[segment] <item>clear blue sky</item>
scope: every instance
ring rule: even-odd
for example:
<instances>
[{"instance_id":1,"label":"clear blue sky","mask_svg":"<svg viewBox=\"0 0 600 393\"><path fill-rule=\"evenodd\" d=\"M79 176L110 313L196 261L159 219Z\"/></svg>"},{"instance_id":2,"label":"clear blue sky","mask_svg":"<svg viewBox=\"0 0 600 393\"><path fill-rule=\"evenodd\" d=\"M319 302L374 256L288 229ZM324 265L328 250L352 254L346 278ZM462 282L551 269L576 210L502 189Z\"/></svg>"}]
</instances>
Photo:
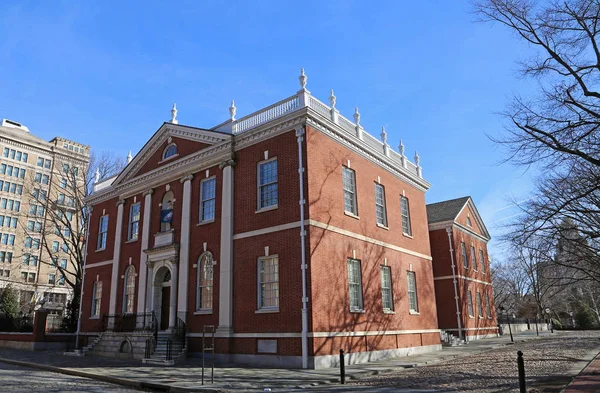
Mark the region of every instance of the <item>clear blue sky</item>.
<instances>
[{"instance_id":1,"label":"clear blue sky","mask_svg":"<svg viewBox=\"0 0 600 393\"><path fill-rule=\"evenodd\" d=\"M420 153L425 178L433 185L426 198L429 203L471 194L494 236L501 221L515 212L505 208L509 196L523 197L528 190L531 175L501 162L503 154L484 134L497 135L503 132L502 121L496 113L504 109L513 93L531 95L537 85L520 77L516 61L528 57L533 51L503 27L476 23L468 1L381 2L347 1L255 1L251 2L191 1L186 2L128 1L43 1L5 0L0 3L0 116L22 122L35 134L46 139L60 135L88 144L97 150L112 150L124 157L130 149L135 154L162 123L169 118L173 101L178 104L180 124L209 128L227 119L230 100L235 99L239 117L296 93L299 88L297 77L301 66L307 70L309 91L326 103L330 87L336 91L338 109L350 119L355 105L360 107L362 125L377 137L382 126L386 126L390 145L396 148L401 137L412 160L415 149Z\"/></svg>"}]
</instances>

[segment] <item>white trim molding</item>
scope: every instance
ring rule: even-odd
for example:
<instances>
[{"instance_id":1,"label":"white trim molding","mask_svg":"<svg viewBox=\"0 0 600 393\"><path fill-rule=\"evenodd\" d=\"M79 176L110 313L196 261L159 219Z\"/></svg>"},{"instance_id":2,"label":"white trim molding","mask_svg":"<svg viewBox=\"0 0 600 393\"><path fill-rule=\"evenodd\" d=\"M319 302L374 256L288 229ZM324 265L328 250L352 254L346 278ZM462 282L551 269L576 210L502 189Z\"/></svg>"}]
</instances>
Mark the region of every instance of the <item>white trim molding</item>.
<instances>
[{"instance_id":1,"label":"white trim molding","mask_svg":"<svg viewBox=\"0 0 600 393\"><path fill-rule=\"evenodd\" d=\"M439 333L441 329L420 329L416 330L399 330L377 331L356 331L334 332L309 332L308 337L318 338L339 337L357 337L374 336L391 335L414 334L422 334ZM224 337L235 338L301 338L301 332L285 332L263 333L231 333L217 332L215 336L220 338ZM202 337L202 333L188 333L186 337Z\"/></svg>"},{"instance_id":2,"label":"white trim molding","mask_svg":"<svg viewBox=\"0 0 600 393\"><path fill-rule=\"evenodd\" d=\"M479 283L485 285L492 285L492 283L464 276L460 275L457 275L456 278L466 280L464 281L469 281ZM445 280L452 279L455 277L451 276L442 276L438 277L434 277L434 281L441 280Z\"/></svg>"},{"instance_id":3,"label":"white trim molding","mask_svg":"<svg viewBox=\"0 0 600 393\"><path fill-rule=\"evenodd\" d=\"M84 269L88 269L95 268L107 265L111 265L113 262L112 258L111 260L89 264L84 266Z\"/></svg>"},{"instance_id":4,"label":"white trim molding","mask_svg":"<svg viewBox=\"0 0 600 393\"><path fill-rule=\"evenodd\" d=\"M388 243L369 237L356 233L349 231L324 223L312 219L308 219L308 224L312 226L336 233L370 243L383 247L431 261L432 257L428 255L419 253L414 251L410 250Z\"/></svg>"}]
</instances>

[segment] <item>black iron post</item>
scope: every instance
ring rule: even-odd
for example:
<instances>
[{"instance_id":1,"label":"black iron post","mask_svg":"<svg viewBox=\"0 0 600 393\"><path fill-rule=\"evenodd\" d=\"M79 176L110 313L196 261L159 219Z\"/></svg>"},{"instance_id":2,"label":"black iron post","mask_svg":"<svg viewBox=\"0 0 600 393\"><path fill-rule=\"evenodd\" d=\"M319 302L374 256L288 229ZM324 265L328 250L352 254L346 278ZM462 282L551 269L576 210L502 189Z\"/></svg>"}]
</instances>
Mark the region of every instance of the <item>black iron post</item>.
<instances>
[{"instance_id":1,"label":"black iron post","mask_svg":"<svg viewBox=\"0 0 600 393\"><path fill-rule=\"evenodd\" d=\"M345 369L344 354L344 350L342 349L340 349L340 373L340 380L341 384L345 384Z\"/></svg>"},{"instance_id":2,"label":"black iron post","mask_svg":"<svg viewBox=\"0 0 600 393\"><path fill-rule=\"evenodd\" d=\"M510 316L507 318L509 330L511 341L513 344L514 342L511 326L510 321L510 320Z\"/></svg>"},{"instance_id":3,"label":"black iron post","mask_svg":"<svg viewBox=\"0 0 600 393\"><path fill-rule=\"evenodd\" d=\"M525 374L524 363L523 354L520 350L519 352L518 350L517 355L518 370L519 376L519 385L520 393L527 393L526 391Z\"/></svg>"}]
</instances>

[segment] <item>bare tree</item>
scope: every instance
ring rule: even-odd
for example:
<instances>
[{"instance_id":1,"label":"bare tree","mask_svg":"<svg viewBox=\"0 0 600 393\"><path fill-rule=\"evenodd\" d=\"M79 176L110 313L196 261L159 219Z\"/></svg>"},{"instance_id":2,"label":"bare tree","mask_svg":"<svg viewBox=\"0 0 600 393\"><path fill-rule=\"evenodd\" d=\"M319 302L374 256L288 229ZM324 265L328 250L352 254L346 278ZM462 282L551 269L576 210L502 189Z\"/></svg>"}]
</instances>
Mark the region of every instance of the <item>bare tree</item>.
<instances>
[{"instance_id":1,"label":"bare tree","mask_svg":"<svg viewBox=\"0 0 600 393\"><path fill-rule=\"evenodd\" d=\"M520 64L523 76L538 79L540 88L538 96L527 98L516 96L503 114L507 121L505 134L491 139L507 149L507 161L519 166L534 166L540 169L542 174L536 182L534 196L520 206L523 214L510 225L510 232L505 239L516 251L516 257L522 261L528 274L531 293L540 308L553 297L559 298L560 287L579 285L589 281L600 285L600 157L600 84L600 50L597 39L600 32L600 2L589 0L574 0L543 2L524 0L485 0L475 3L475 11L482 21L498 23L507 27L518 37L530 45L535 55Z\"/></svg>"},{"instance_id":2,"label":"bare tree","mask_svg":"<svg viewBox=\"0 0 600 393\"><path fill-rule=\"evenodd\" d=\"M52 185L47 192L37 178L32 178L24 187L24 193L29 196L30 204L27 220L20 220L26 236L26 250L30 248L41 248L39 263L51 266L56 269L57 275L54 285L64 285L72 290L72 300L68 305L63 323L63 328L71 330L76 327L78 315L84 267L86 233L89 219L89 210L84 199L90 194L97 176L101 180L119 172L125 165L126 161L106 152L99 154L92 152L87 168L78 168L80 162L64 159L55 165L60 166L53 171L52 179L46 180Z\"/></svg>"}]
</instances>

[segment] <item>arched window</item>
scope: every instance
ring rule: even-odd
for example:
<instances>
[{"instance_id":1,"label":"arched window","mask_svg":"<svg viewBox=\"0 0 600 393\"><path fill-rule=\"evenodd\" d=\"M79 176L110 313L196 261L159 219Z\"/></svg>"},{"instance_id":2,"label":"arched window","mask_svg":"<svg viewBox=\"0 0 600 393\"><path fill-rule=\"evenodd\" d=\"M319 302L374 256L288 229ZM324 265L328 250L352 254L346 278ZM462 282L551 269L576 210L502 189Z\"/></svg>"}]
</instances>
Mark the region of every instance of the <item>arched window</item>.
<instances>
[{"instance_id":1,"label":"arched window","mask_svg":"<svg viewBox=\"0 0 600 393\"><path fill-rule=\"evenodd\" d=\"M169 231L171 228L171 224L173 216L173 205L174 195L172 191L167 191L164 195L162 199L161 206L161 232Z\"/></svg>"},{"instance_id":2,"label":"arched window","mask_svg":"<svg viewBox=\"0 0 600 393\"><path fill-rule=\"evenodd\" d=\"M134 311L135 282L136 276L136 271L134 266L130 265L127 269L124 276L124 286L123 309L123 313L133 313Z\"/></svg>"},{"instance_id":3,"label":"arched window","mask_svg":"<svg viewBox=\"0 0 600 393\"><path fill-rule=\"evenodd\" d=\"M169 144L164 150L162 159L165 160L177 155L178 154L178 150L176 144L172 143L173 144Z\"/></svg>"},{"instance_id":4,"label":"arched window","mask_svg":"<svg viewBox=\"0 0 600 393\"><path fill-rule=\"evenodd\" d=\"M205 310L212 310L213 288L213 260L211 252L205 252L201 256L197 265L197 280L196 303L196 311Z\"/></svg>"}]
</instances>

